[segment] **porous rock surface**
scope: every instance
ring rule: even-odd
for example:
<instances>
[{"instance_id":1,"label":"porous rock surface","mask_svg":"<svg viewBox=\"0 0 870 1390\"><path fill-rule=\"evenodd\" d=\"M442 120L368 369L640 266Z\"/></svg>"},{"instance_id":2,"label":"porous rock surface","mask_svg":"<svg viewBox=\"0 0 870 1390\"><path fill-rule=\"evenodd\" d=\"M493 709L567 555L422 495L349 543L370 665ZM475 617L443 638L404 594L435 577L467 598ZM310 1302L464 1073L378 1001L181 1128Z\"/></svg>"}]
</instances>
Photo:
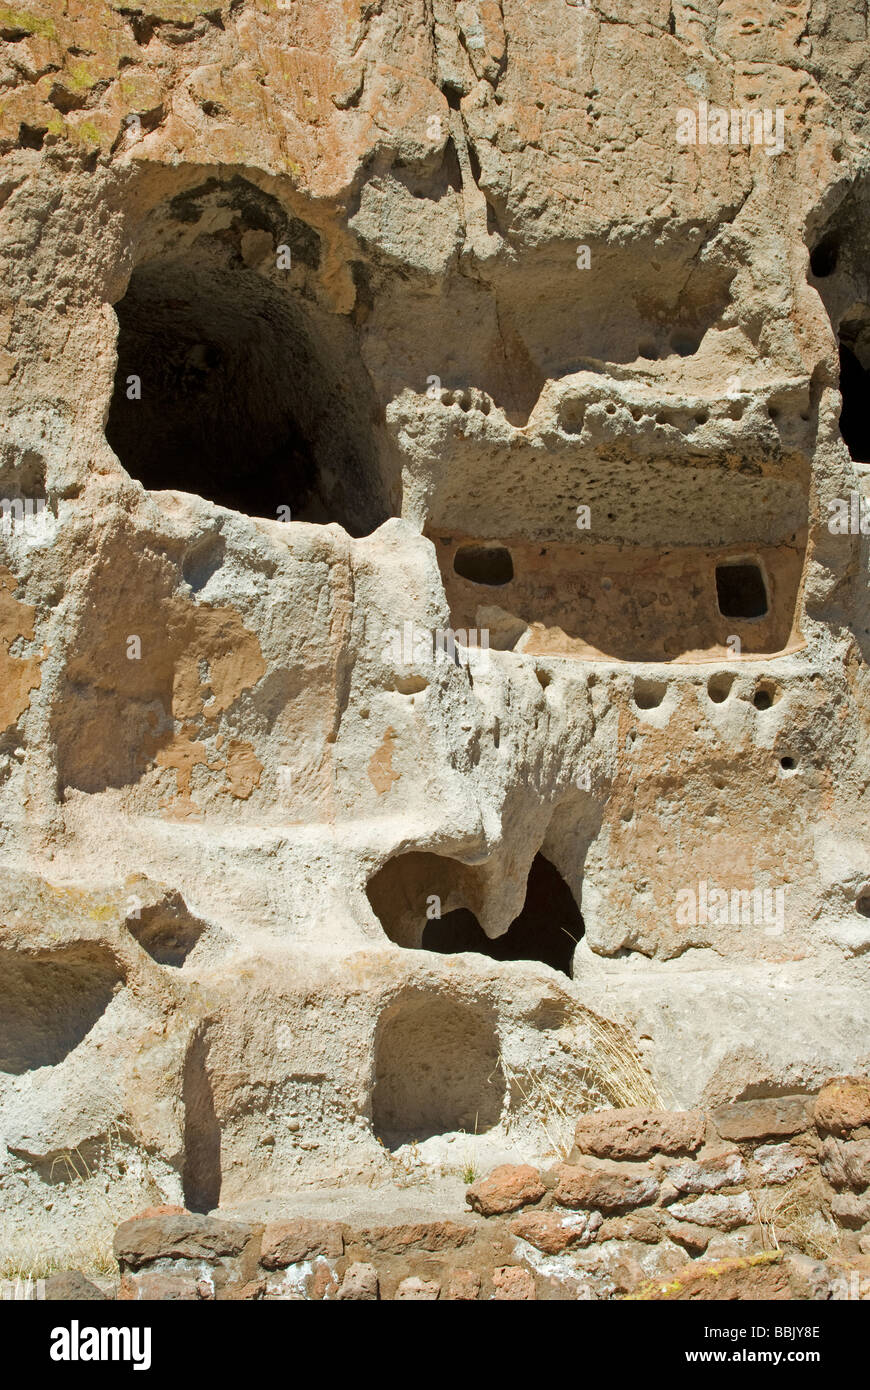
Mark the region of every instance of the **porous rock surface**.
<instances>
[{"instance_id":1,"label":"porous rock surface","mask_svg":"<svg viewBox=\"0 0 870 1390\"><path fill-rule=\"evenodd\" d=\"M155 1202L203 1213L323 1184L388 1183L423 1170L552 1159L554 1126L594 1107L771 1107L762 1141L775 1150L805 1128L804 1100L830 1078L868 1074L867 533L868 203L866 18L847 4L568 0L27 0L0 7L0 844L0 1220L7 1245L44 1230L57 1247ZM679 120L734 110L727 142L680 143ZM831 1123L825 1161L847 1189L858 1157ZM361 1255L336 1297L374 1297L370 1260ZM626 1152L583 1162L648 1161L638 1129L625 1128ZM858 1238L866 1214L851 1188L839 1203ZM496 1297L528 1297L514 1275L499 1274ZM428 1298L426 1273L410 1272L403 1297ZM667 1146L668 1161L691 1167L694 1144ZM758 1128L745 1110L724 1145Z\"/></svg>"}]
</instances>

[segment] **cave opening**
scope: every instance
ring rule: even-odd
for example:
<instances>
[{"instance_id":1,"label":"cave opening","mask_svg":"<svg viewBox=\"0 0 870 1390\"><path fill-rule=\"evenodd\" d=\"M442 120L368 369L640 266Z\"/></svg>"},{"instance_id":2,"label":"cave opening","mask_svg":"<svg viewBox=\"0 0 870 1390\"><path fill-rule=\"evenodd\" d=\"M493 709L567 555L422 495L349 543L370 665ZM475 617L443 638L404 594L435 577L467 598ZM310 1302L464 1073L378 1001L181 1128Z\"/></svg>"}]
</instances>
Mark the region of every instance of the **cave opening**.
<instances>
[{"instance_id":1,"label":"cave opening","mask_svg":"<svg viewBox=\"0 0 870 1390\"><path fill-rule=\"evenodd\" d=\"M96 941L80 941L51 950L43 949L30 953L10 947L0 948L0 1073L21 1074L61 1063L88 1035L102 1017L123 982L122 968L109 948Z\"/></svg>"},{"instance_id":2,"label":"cave opening","mask_svg":"<svg viewBox=\"0 0 870 1390\"><path fill-rule=\"evenodd\" d=\"M159 209L160 240L153 232L115 309L118 323L117 365L105 437L127 471L148 489L188 492L248 515L285 521L338 522L353 536L368 535L394 511L383 472L378 427L381 416L350 316L329 311L317 300L317 235L296 219L288 223L275 202L238 179L225 186L213 181ZM293 242L292 270L280 269L274 248L284 237ZM230 225L215 233L213 223L218 216ZM260 259L251 265L253 237Z\"/></svg>"},{"instance_id":3,"label":"cave opening","mask_svg":"<svg viewBox=\"0 0 870 1390\"><path fill-rule=\"evenodd\" d=\"M842 403L839 424L841 435L854 462L870 463L870 409L867 404L870 391L870 372L863 365L856 352L842 340L839 349L840 371L840 388Z\"/></svg>"},{"instance_id":4,"label":"cave opening","mask_svg":"<svg viewBox=\"0 0 870 1390\"><path fill-rule=\"evenodd\" d=\"M837 267L839 256L839 236L832 232L822 237L810 253L810 270L812 275L819 279L828 277L834 273Z\"/></svg>"},{"instance_id":5,"label":"cave opening","mask_svg":"<svg viewBox=\"0 0 870 1390\"><path fill-rule=\"evenodd\" d=\"M810 280L823 302L838 340L839 356L839 387L841 396L840 433L853 461L870 464L870 414L867 403L870 378L870 282L867 269L870 252L867 211L870 204L870 181L865 173L860 173L851 184L842 184L840 203L832 209L823 225L815 224L813 238L808 239Z\"/></svg>"},{"instance_id":6,"label":"cave opening","mask_svg":"<svg viewBox=\"0 0 870 1390\"><path fill-rule=\"evenodd\" d=\"M458 908L445 914L442 918L427 921L422 934L421 948L444 954L472 952L500 961L539 961L570 976L574 949L584 933L583 918L568 886L555 867L539 853L533 862L528 881L525 903L520 914L502 936L492 939L486 935L473 912L465 908Z\"/></svg>"},{"instance_id":7,"label":"cave opening","mask_svg":"<svg viewBox=\"0 0 870 1390\"><path fill-rule=\"evenodd\" d=\"M390 860L373 875L366 888L369 901L390 941L404 948L428 950L443 954L473 952L497 961L539 961L570 976L574 949L584 934L583 917L568 885L553 864L539 852L530 869L523 909L504 934L494 939L487 936L479 922L485 895L484 885L476 870L446 857L413 850Z\"/></svg>"},{"instance_id":8,"label":"cave opening","mask_svg":"<svg viewBox=\"0 0 870 1390\"><path fill-rule=\"evenodd\" d=\"M185 1204L189 1211L207 1213L219 1205L222 1180L221 1146L223 1137L216 1112L211 1078L208 1066L209 1041L203 1029L198 1029L192 1040L185 1060L182 1081L182 1094L184 1118L184 1140L182 1178Z\"/></svg>"},{"instance_id":9,"label":"cave opening","mask_svg":"<svg viewBox=\"0 0 870 1390\"><path fill-rule=\"evenodd\" d=\"M207 926L189 911L180 893L173 891L164 895L159 902L139 907L125 919L125 925L144 951L159 965L175 968L181 968L198 943Z\"/></svg>"},{"instance_id":10,"label":"cave opening","mask_svg":"<svg viewBox=\"0 0 870 1390\"><path fill-rule=\"evenodd\" d=\"M436 995L411 994L388 1008L380 1020L375 1041L372 1125L377 1136L389 1150L441 1134L459 1131L482 1135L498 1123L505 1097L504 1077L499 1065L499 1041L492 1010L483 1005Z\"/></svg>"},{"instance_id":11,"label":"cave opening","mask_svg":"<svg viewBox=\"0 0 870 1390\"><path fill-rule=\"evenodd\" d=\"M509 550L501 546L468 545L459 547L454 557L453 566L457 575L477 584L496 587L510 583L514 576L513 560Z\"/></svg>"}]
</instances>

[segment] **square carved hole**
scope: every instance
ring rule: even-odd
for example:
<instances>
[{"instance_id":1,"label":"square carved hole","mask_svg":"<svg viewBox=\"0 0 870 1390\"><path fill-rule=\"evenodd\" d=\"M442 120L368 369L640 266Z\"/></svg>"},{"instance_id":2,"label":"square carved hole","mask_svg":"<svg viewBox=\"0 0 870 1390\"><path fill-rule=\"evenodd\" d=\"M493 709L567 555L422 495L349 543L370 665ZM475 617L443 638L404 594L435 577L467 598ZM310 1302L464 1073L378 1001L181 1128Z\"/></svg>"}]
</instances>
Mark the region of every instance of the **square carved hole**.
<instances>
[{"instance_id":1,"label":"square carved hole","mask_svg":"<svg viewBox=\"0 0 870 1390\"><path fill-rule=\"evenodd\" d=\"M751 563L722 564L716 567L716 578L717 600L720 613L726 617L742 619L760 618L766 615L769 607L765 581L759 566Z\"/></svg>"}]
</instances>

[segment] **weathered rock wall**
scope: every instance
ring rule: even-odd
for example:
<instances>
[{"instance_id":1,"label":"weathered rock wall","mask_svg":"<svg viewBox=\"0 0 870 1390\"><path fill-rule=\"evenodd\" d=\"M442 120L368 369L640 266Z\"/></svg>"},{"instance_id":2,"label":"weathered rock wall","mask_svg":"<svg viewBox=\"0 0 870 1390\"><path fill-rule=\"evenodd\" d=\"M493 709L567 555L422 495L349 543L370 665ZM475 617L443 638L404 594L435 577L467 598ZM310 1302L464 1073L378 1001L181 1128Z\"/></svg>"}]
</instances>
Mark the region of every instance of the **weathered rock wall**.
<instances>
[{"instance_id":1,"label":"weathered rock wall","mask_svg":"<svg viewBox=\"0 0 870 1390\"><path fill-rule=\"evenodd\" d=\"M207 1210L318 1183L390 1178L399 1152L450 1165L449 1137L464 1134L479 1163L544 1155L550 1129L580 1104L711 1105L815 1090L829 1075L868 1069L868 953L866 420L867 25L846 6L599 3L196 0L33 2L0 9L0 407L0 834L4 896L0 956L0 1207L10 1242L44 1220L65 1238L154 1200Z\"/></svg>"}]
</instances>

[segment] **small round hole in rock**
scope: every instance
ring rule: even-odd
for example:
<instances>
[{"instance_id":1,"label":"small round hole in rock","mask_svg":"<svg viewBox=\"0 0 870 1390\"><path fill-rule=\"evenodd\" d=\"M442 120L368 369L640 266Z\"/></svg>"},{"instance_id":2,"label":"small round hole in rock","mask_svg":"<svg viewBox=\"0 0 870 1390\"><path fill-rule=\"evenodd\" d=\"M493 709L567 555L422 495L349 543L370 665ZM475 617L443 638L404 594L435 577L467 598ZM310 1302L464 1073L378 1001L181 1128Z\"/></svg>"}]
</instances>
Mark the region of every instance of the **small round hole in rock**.
<instances>
[{"instance_id":1,"label":"small round hole in rock","mask_svg":"<svg viewBox=\"0 0 870 1390\"><path fill-rule=\"evenodd\" d=\"M870 917L870 892L864 892L857 900L855 905L858 913L865 917Z\"/></svg>"},{"instance_id":2,"label":"small round hole in rock","mask_svg":"<svg viewBox=\"0 0 870 1390\"><path fill-rule=\"evenodd\" d=\"M645 710L656 708L661 705L667 690L667 682L638 678L635 682L633 696L634 703L638 709Z\"/></svg>"},{"instance_id":3,"label":"small round hole in rock","mask_svg":"<svg viewBox=\"0 0 870 1390\"><path fill-rule=\"evenodd\" d=\"M510 553L505 547L495 546L470 545L460 547L456 552L453 563L454 570L459 576L477 584L492 586L501 586L510 582L514 576L513 561Z\"/></svg>"},{"instance_id":4,"label":"small round hole in rock","mask_svg":"<svg viewBox=\"0 0 870 1390\"><path fill-rule=\"evenodd\" d=\"M796 767L796 760L792 757L787 755L780 758L780 766L784 772L788 772L793 771Z\"/></svg>"},{"instance_id":5,"label":"small round hole in rock","mask_svg":"<svg viewBox=\"0 0 870 1390\"><path fill-rule=\"evenodd\" d=\"M756 709L760 711L764 711L772 707L773 701L772 692L765 688L759 688L753 696L753 703Z\"/></svg>"},{"instance_id":6,"label":"small round hole in rock","mask_svg":"<svg viewBox=\"0 0 870 1390\"><path fill-rule=\"evenodd\" d=\"M729 697L735 678L733 674L726 672L720 672L710 677L707 687L708 697L715 703L722 703Z\"/></svg>"}]
</instances>

